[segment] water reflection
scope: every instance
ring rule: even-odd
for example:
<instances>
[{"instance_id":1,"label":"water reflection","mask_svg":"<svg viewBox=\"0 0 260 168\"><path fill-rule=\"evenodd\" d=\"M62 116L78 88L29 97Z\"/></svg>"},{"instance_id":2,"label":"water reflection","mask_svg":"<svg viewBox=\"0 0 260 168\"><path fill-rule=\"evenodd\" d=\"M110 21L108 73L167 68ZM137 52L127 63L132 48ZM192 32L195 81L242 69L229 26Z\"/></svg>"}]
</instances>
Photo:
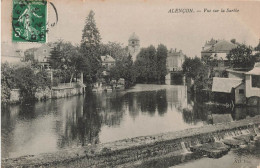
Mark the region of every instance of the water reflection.
<instances>
[{"instance_id":1,"label":"water reflection","mask_svg":"<svg viewBox=\"0 0 260 168\"><path fill-rule=\"evenodd\" d=\"M259 110L254 108L236 108L235 110L219 107L211 106L198 102L188 94L186 86L147 85L137 85L129 91L105 93L88 93L84 96L79 96L36 103L31 105L14 105L6 108L2 108L2 129L2 157L14 157L23 155L43 153L56 151L63 148L67 148L107 142L121 139L153 134L170 131L176 131L199 126L210 123L209 115L214 114L222 114L227 113L231 114L234 120L241 119L259 114Z\"/></svg>"}]
</instances>

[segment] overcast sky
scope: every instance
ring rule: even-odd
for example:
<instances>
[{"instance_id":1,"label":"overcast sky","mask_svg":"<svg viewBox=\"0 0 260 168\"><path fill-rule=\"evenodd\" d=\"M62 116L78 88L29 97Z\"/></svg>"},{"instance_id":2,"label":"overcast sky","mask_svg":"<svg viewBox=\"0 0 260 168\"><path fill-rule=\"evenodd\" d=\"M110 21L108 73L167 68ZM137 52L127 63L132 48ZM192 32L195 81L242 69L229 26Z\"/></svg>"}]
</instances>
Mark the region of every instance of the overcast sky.
<instances>
[{"instance_id":1,"label":"overcast sky","mask_svg":"<svg viewBox=\"0 0 260 168\"><path fill-rule=\"evenodd\" d=\"M161 1L150 1L146 0L140 1L127 0L123 1L115 0L111 1L105 0L101 1L77 0L70 1L66 0L51 0L57 9L59 18L58 24L54 27L50 28L48 35L48 41L55 41L58 39L62 39L73 42L75 44L79 44L81 39L82 30L85 23L85 19L91 9L95 12L96 23L101 35L103 44L109 41L124 43L122 44L127 45L129 36L134 32L140 37L141 47L146 47L151 44L156 46L161 43L166 45L168 48L176 48L183 51L187 55L192 57L196 55L200 56L200 51L206 40L210 40L212 37L216 39L224 39L229 40L233 38L240 42L255 46L258 44L260 36L260 24L259 20L260 12L260 2L204 2ZM11 21L12 1L8 0L2 0L2 41L11 42ZM204 13L204 8L211 9L232 9L236 8L240 11L237 13ZM167 13L171 9L177 8L191 8L196 11L201 9L202 13ZM52 8L49 5L49 20L53 20L54 13ZM26 48L36 46L32 44L18 44L22 48Z\"/></svg>"}]
</instances>

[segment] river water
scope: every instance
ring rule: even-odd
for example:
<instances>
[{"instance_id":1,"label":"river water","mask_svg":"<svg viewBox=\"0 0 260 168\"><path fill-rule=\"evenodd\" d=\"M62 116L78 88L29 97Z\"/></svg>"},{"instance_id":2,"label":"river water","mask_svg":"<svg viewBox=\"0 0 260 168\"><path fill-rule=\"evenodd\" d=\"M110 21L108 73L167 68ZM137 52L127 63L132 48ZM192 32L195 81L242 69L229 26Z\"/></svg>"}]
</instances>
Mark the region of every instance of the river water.
<instances>
[{"instance_id":1,"label":"river water","mask_svg":"<svg viewBox=\"0 0 260 168\"><path fill-rule=\"evenodd\" d=\"M117 92L105 93L86 93L85 95L34 103L35 104L18 105L14 105L3 108L1 113L2 149L2 158L15 157L56 151L61 149L87 145L90 144L103 143L122 139L154 134L170 131L176 131L200 126L212 123L211 113L215 113L221 115L224 113L230 116L231 120L237 120L245 118L248 116L253 116L259 113L259 109L253 109L237 108L234 110L224 106L212 108L197 102L191 98L186 86L180 85L155 85L139 84L128 90Z\"/></svg>"}]
</instances>

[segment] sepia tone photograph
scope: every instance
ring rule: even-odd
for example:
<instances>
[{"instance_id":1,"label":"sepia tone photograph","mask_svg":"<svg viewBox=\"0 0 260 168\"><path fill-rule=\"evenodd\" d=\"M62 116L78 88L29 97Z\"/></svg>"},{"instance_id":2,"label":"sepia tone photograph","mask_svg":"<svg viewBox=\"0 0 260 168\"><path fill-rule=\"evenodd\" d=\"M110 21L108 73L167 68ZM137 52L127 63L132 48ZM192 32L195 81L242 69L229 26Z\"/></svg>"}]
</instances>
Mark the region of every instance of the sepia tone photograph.
<instances>
[{"instance_id":1,"label":"sepia tone photograph","mask_svg":"<svg viewBox=\"0 0 260 168\"><path fill-rule=\"evenodd\" d=\"M1 168L22 167L112 168L260 168L260 1L220 1L142 0L1 0Z\"/></svg>"}]
</instances>

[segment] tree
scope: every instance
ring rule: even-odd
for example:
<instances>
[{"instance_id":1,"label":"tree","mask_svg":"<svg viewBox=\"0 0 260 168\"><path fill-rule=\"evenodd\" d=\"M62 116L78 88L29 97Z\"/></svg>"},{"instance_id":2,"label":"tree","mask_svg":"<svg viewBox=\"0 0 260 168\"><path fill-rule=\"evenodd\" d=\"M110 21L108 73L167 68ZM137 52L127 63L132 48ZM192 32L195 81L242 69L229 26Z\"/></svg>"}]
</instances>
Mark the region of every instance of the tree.
<instances>
[{"instance_id":1,"label":"tree","mask_svg":"<svg viewBox=\"0 0 260 168\"><path fill-rule=\"evenodd\" d=\"M83 60L89 63L90 70L91 71L85 72L85 77L90 77L89 81L91 82L95 82L100 78L102 74L101 57L99 51L100 43L101 39L100 34L95 22L94 15L95 15L93 11L91 10L87 18L86 19L86 23L82 32L82 37L81 41L80 50L82 54L86 59Z\"/></svg>"},{"instance_id":2,"label":"tree","mask_svg":"<svg viewBox=\"0 0 260 168\"><path fill-rule=\"evenodd\" d=\"M48 77L47 73L41 71L35 74L34 70L29 67L22 67L14 70L14 72L13 76L16 87L16 88L20 89L20 96L22 99L22 101L30 101L35 99L35 94L38 88L39 89L44 89L49 86L50 86L50 79L48 79Z\"/></svg>"},{"instance_id":3,"label":"tree","mask_svg":"<svg viewBox=\"0 0 260 168\"><path fill-rule=\"evenodd\" d=\"M135 68L138 82L143 82L148 83L157 81L157 55L155 47L151 45L147 48L142 48L137 56L137 60L135 62Z\"/></svg>"},{"instance_id":4,"label":"tree","mask_svg":"<svg viewBox=\"0 0 260 168\"><path fill-rule=\"evenodd\" d=\"M167 73L166 63L168 51L166 46L162 44L160 44L159 46L158 44L157 50L157 54L156 52L157 56L157 80L160 84L160 82L165 80L165 77Z\"/></svg>"},{"instance_id":5,"label":"tree","mask_svg":"<svg viewBox=\"0 0 260 168\"><path fill-rule=\"evenodd\" d=\"M208 76L208 72L210 71L209 66L208 66L201 61L198 57L194 57L196 58L186 58L182 66L183 70L187 77L189 77L194 80L195 91L196 90L207 89L211 88L212 83L210 78Z\"/></svg>"},{"instance_id":6,"label":"tree","mask_svg":"<svg viewBox=\"0 0 260 168\"><path fill-rule=\"evenodd\" d=\"M74 46L69 42L66 42L60 41L56 43L55 42L55 46L51 52L50 61L50 65L51 65L53 69L57 69L62 70L60 75L63 76L65 82L66 81L69 79L70 84L75 76L80 72L83 71L83 62L84 64L83 58L80 52L79 53L79 48Z\"/></svg>"},{"instance_id":7,"label":"tree","mask_svg":"<svg viewBox=\"0 0 260 168\"><path fill-rule=\"evenodd\" d=\"M136 77L134 69L133 62L131 55L127 56L129 57L125 57L121 60L117 60L115 66L110 69L110 78L116 80L117 82L120 78L124 78L125 80L125 87L128 88L132 86L135 82Z\"/></svg>"},{"instance_id":8,"label":"tree","mask_svg":"<svg viewBox=\"0 0 260 168\"><path fill-rule=\"evenodd\" d=\"M7 63L2 63L1 68L1 102L4 103L8 103L8 102L10 98L10 93L11 89L15 88L13 77L13 75L14 69Z\"/></svg>"},{"instance_id":9,"label":"tree","mask_svg":"<svg viewBox=\"0 0 260 168\"><path fill-rule=\"evenodd\" d=\"M238 45L237 48L232 49L227 55L227 59L231 62L230 63L233 67L234 68L242 70L247 70L251 69L254 65L255 59L254 61L254 56L252 54L252 50L250 48L243 44L244 45Z\"/></svg>"},{"instance_id":10,"label":"tree","mask_svg":"<svg viewBox=\"0 0 260 168\"><path fill-rule=\"evenodd\" d=\"M187 57L184 62L182 66L183 71L186 75L188 77L192 78L194 80L198 73L199 73L200 69L203 65L202 61L197 57L193 58L191 58Z\"/></svg>"},{"instance_id":11,"label":"tree","mask_svg":"<svg viewBox=\"0 0 260 168\"><path fill-rule=\"evenodd\" d=\"M112 56L115 60L121 60L127 57L128 56L126 48L123 47L121 43L113 42L109 42L106 44L100 44L100 55L108 55Z\"/></svg>"}]
</instances>

